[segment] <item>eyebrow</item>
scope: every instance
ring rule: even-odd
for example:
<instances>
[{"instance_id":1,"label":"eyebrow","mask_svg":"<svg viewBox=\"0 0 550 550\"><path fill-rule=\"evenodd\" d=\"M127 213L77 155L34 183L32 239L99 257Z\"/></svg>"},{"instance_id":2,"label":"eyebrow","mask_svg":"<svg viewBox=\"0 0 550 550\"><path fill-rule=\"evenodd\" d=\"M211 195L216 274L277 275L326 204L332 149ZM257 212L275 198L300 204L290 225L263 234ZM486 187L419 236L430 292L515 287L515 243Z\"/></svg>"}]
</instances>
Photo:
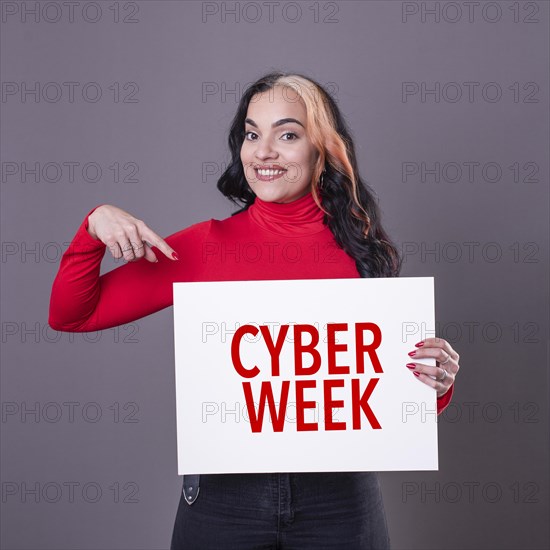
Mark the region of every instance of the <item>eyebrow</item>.
<instances>
[{"instance_id":1,"label":"eyebrow","mask_svg":"<svg viewBox=\"0 0 550 550\"><path fill-rule=\"evenodd\" d=\"M305 130L305 128L301 122L293 118L285 118L279 120L275 122L270 126L273 128L278 127L288 123L294 123L298 124L304 128ZM257 128L258 128L257 124L251 119L246 117L245 122L246 123L247 123Z\"/></svg>"}]
</instances>

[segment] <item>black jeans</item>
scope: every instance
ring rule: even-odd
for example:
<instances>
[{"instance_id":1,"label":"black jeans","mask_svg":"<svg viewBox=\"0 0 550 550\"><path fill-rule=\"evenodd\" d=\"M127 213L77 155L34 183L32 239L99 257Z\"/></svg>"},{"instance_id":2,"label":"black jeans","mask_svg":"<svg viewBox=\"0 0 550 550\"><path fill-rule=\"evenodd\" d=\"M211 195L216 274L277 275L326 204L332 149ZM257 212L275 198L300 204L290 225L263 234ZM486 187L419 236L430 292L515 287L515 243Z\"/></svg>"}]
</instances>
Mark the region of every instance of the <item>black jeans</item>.
<instances>
[{"instance_id":1,"label":"black jeans","mask_svg":"<svg viewBox=\"0 0 550 550\"><path fill-rule=\"evenodd\" d=\"M197 500L191 505L187 504L182 493L176 516L170 550L365 550L386 550L390 548L386 519L377 474L373 472L337 472L327 473L209 474L200 476L200 490Z\"/></svg>"}]
</instances>

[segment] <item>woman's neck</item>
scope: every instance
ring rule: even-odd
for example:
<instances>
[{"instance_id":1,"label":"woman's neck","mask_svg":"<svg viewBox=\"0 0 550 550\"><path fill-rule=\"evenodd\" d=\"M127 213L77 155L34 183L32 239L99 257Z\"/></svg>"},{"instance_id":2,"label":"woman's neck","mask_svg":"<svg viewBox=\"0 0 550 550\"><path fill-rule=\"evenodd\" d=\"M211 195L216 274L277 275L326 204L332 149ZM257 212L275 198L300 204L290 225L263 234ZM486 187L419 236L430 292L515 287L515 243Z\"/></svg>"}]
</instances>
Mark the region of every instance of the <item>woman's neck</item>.
<instances>
[{"instance_id":1,"label":"woman's neck","mask_svg":"<svg viewBox=\"0 0 550 550\"><path fill-rule=\"evenodd\" d=\"M248 208L249 215L254 222L270 232L288 236L299 236L303 235L314 234L324 230L326 226L323 224L324 212L318 207L310 191L305 196L287 203L281 203L265 201L256 196L255 202Z\"/></svg>"}]
</instances>

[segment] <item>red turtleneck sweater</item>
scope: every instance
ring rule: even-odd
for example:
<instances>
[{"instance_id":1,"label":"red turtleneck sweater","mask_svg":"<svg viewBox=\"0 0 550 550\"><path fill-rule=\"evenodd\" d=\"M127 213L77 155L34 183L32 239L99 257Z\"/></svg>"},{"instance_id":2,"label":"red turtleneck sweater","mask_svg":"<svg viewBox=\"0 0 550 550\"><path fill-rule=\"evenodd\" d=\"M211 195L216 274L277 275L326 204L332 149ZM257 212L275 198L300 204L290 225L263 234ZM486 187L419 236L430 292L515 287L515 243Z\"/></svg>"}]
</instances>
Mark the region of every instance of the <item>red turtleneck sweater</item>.
<instances>
[{"instance_id":1,"label":"red turtleneck sweater","mask_svg":"<svg viewBox=\"0 0 550 550\"><path fill-rule=\"evenodd\" d=\"M310 193L290 203L265 202L258 198L247 210L222 220L213 219L195 224L165 238L166 242L178 253L179 261L170 260L155 248L158 263L151 263L144 259L122 265L100 276L100 265L107 246L87 233L88 217L97 207L87 214L62 258L58 273L53 284L50 304L49 323L54 330L81 332L101 330L131 322L165 308L173 304L173 282L339 278L359 278L354 260L338 246L330 229L323 224L323 214ZM439 414L449 404L453 390L452 386L447 393L437 400Z\"/></svg>"}]
</instances>

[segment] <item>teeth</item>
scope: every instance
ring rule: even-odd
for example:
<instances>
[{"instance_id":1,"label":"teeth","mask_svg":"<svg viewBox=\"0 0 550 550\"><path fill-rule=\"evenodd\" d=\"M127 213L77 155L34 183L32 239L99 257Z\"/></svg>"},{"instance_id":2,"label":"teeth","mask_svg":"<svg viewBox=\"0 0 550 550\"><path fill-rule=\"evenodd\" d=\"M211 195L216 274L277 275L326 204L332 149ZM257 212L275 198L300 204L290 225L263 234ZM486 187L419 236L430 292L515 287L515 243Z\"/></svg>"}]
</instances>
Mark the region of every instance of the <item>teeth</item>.
<instances>
[{"instance_id":1,"label":"teeth","mask_svg":"<svg viewBox=\"0 0 550 550\"><path fill-rule=\"evenodd\" d=\"M262 176L267 177L277 175L284 173L284 170L273 170L257 169L258 173Z\"/></svg>"}]
</instances>

